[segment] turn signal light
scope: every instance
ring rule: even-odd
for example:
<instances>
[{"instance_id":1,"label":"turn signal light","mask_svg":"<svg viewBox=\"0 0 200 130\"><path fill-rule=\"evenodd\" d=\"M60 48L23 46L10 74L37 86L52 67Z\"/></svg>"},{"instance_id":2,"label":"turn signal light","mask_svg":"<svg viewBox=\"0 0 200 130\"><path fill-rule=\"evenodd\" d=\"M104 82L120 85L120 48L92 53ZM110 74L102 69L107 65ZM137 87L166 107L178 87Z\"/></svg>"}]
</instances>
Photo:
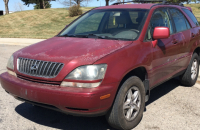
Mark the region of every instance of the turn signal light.
<instances>
[{"instance_id":1,"label":"turn signal light","mask_svg":"<svg viewBox=\"0 0 200 130\"><path fill-rule=\"evenodd\" d=\"M110 97L110 94L105 95L100 97L101 100L106 99Z\"/></svg>"}]
</instances>

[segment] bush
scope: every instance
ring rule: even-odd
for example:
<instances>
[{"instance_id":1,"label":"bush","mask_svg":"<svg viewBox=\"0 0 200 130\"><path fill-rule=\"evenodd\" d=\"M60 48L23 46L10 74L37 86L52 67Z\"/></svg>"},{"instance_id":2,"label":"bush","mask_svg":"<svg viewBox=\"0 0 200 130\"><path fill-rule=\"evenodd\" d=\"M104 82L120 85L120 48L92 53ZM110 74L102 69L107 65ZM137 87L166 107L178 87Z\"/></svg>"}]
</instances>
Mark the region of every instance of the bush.
<instances>
[{"instance_id":1,"label":"bush","mask_svg":"<svg viewBox=\"0 0 200 130\"><path fill-rule=\"evenodd\" d=\"M69 11L69 16L72 17L77 16L82 14L82 10L80 9L80 5L74 5L68 9Z\"/></svg>"}]
</instances>

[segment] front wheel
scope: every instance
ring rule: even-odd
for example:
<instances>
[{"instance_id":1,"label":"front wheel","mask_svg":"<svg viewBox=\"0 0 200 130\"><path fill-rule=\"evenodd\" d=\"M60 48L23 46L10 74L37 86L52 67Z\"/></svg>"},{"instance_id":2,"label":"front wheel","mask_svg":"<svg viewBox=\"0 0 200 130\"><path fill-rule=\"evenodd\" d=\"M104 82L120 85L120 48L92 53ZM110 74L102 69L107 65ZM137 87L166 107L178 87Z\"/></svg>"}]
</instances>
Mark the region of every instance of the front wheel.
<instances>
[{"instance_id":1,"label":"front wheel","mask_svg":"<svg viewBox=\"0 0 200 130\"><path fill-rule=\"evenodd\" d=\"M198 57L197 53L194 53L188 66L184 74L180 76L180 81L182 85L187 86L193 86L195 84L198 77L199 71L199 55Z\"/></svg>"},{"instance_id":2,"label":"front wheel","mask_svg":"<svg viewBox=\"0 0 200 130\"><path fill-rule=\"evenodd\" d=\"M122 129L127 130L131 129L138 125L142 118L145 105L145 89L143 83L138 77L134 76L132 76L125 81L119 90L115 100L113 106L108 114L106 115L108 123L113 127L118 129Z\"/></svg>"}]
</instances>

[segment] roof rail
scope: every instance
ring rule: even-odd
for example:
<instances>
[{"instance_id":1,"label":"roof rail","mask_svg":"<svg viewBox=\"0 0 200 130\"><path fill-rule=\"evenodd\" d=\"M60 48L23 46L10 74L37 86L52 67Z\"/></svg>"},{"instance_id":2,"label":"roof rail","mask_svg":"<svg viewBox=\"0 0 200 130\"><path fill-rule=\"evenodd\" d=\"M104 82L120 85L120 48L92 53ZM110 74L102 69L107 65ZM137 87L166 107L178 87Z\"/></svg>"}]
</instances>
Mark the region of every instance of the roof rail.
<instances>
[{"instance_id":1,"label":"roof rail","mask_svg":"<svg viewBox=\"0 0 200 130\"><path fill-rule=\"evenodd\" d=\"M120 2L118 2L111 5L115 5L127 3L159 3L156 5L174 5L185 6L181 3L172 3L165 0L134 0L134 1Z\"/></svg>"},{"instance_id":2,"label":"roof rail","mask_svg":"<svg viewBox=\"0 0 200 130\"><path fill-rule=\"evenodd\" d=\"M133 2L138 3L154 3L159 2L157 3L164 2L166 1L164 0L137 0L133 1L121 2L118 2L111 5L116 5L126 3L135 3Z\"/></svg>"}]
</instances>

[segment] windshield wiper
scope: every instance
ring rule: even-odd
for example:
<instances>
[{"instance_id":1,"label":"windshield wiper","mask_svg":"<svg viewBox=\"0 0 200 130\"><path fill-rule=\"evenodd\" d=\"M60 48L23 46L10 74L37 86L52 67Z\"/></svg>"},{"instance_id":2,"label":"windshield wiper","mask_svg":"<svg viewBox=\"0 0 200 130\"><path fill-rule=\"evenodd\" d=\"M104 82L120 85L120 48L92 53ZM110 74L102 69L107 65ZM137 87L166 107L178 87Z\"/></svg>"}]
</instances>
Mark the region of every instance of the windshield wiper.
<instances>
[{"instance_id":1,"label":"windshield wiper","mask_svg":"<svg viewBox=\"0 0 200 130\"><path fill-rule=\"evenodd\" d=\"M88 36L86 35L78 35L70 34L66 34L64 35L59 35L59 37L79 37L84 38Z\"/></svg>"},{"instance_id":2,"label":"windshield wiper","mask_svg":"<svg viewBox=\"0 0 200 130\"><path fill-rule=\"evenodd\" d=\"M119 40L128 40L124 38L116 38L107 36L103 36L99 35L101 36L93 34L88 34L88 36L87 34L88 38L95 38L106 39Z\"/></svg>"},{"instance_id":3,"label":"windshield wiper","mask_svg":"<svg viewBox=\"0 0 200 130\"><path fill-rule=\"evenodd\" d=\"M57 35L60 37L74 37L87 38L95 38L106 39L109 37L105 36L100 36L93 34L80 35L70 34L66 34L64 35Z\"/></svg>"},{"instance_id":4,"label":"windshield wiper","mask_svg":"<svg viewBox=\"0 0 200 130\"><path fill-rule=\"evenodd\" d=\"M102 39L106 39L119 40L126 40L128 39L120 38L116 38L105 36L101 36L94 34L80 35L68 34L64 34L66 35L59 35L59 37L73 37L86 38L91 38Z\"/></svg>"},{"instance_id":5,"label":"windshield wiper","mask_svg":"<svg viewBox=\"0 0 200 130\"><path fill-rule=\"evenodd\" d=\"M100 36L93 34L88 34L88 36L87 34L88 38L93 38L106 39L110 37L106 36Z\"/></svg>"},{"instance_id":6,"label":"windshield wiper","mask_svg":"<svg viewBox=\"0 0 200 130\"><path fill-rule=\"evenodd\" d=\"M72 35L67 34L63 35L57 35L60 37L75 37L75 35Z\"/></svg>"}]
</instances>

